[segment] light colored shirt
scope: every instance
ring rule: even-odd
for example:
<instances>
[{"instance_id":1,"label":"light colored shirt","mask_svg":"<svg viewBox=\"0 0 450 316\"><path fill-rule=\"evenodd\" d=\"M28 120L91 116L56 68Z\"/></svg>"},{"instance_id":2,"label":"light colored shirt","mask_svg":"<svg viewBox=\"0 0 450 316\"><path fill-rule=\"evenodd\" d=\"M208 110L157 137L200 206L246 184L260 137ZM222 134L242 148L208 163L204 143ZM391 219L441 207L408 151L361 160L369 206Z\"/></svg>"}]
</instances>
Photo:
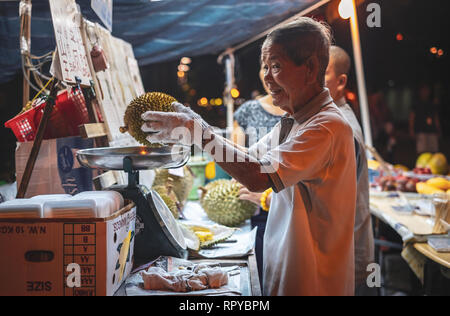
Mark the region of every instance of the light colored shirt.
<instances>
[{"instance_id":1,"label":"light colored shirt","mask_svg":"<svg viewBox=\"0 0 450 316\"><path fill-rule=\"evenodd\" d=\"M273 184L274 193L272 197L264 241L263 295L354 295L354 227L356 196L356 177L355 150L352 130L331 98L326 88L319 95L292 116L294 123L285 141L277 146L271 141L280 134L281 122L275 126L274 130L249 149L249 153L260 159L262 167L269 175Z\"/></svg>"},{"instance_id":2,"label":"light colored shirt","mask_svg":"<svg viewBox=\"0 0 450 316\"><path fill-rule=\"evenodd\" d=\"M360 286L366 284L368 274L367 269L368 265L374 262L374 240L371 217L369 203L369 188L368 169L366 151L364 147L364 139L361 127L353 111L344 98L335 102L352 128L354 136L360 148L357 164L357 169L361 171L357 183L357 193L356 212L354 232L355 236L355 286Z\"/></svg>"}]
</instances>

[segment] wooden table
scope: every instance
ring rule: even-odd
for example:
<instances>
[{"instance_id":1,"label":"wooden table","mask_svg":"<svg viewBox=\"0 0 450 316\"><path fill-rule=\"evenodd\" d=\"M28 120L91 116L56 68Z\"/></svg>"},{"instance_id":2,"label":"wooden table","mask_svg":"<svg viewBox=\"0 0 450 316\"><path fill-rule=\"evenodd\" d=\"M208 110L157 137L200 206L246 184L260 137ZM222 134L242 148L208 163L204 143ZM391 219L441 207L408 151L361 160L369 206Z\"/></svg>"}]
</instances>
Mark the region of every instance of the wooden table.
<instances>
[{"instance_id":1,"label":"wooden table","mask_svg":"<svg viewBox=\"0 0 450 316\"><path fill-rule=\"evenodd\" d=\"M413 271L416 268L420 268L420 271L415 271L417 276L421 275L422 287L420 290L423 295L448 295L449 278L444 276L442 271L448 271L450 268L450 253L439 253L432 249L426 242L428 235L431 235L433 226L426 217L415 215L409 216L392 210L390 203L387 201L374 203L371 199L371 213L376 219L376 223L381 221L391 227L403 239L403 244L394 244L383 240L379 240L377 225L375 225L375 240L378 256L377 262L381 265L381 246L385 245L389 247L398 248L400 250L409 244L425 259L424 263L417 264L407 261ZM392 200L393 205L397 204L397 201Z\"/></svg>"},{"instance_id":2,"label":"wooden table","mask_svg":"<svg viewBox=\"0 0 450 316\"><path fill-rule=\"evenodd\" d=\"M241 291L243 296L262 296L256 259L254 252L245 258L239 259L202 259L190 260L197 263L206 262L214 262L231 265L240 265L244 264L248 269L248 276L246 272L241 281Z\"/></svg>"},{"instance_id":3,"label":"wooden table","mask_svg":"<svg viewBox=\"0 0 450 316\"><path fill-rule=\"evenodd\" d=\"M193 262L200 263L202 262L217 263L223 264L223 266L236 265L241 266L241 289L242 296L262 296L262 294L259 277L255 253L254 249L248 255L238 258L216 258L218 259L207 258L189 257L188 260ZM206 216L200 205L197 201L189 201L184 209L183 213L185 217L190 220L195 220L199 222L203 222L206 224L211 224ZM247 221L244 225L240 227L240 231L242 232L251 230L250 221ZM126 296L125 288L125 284L123 284L120 289L116 292L115 296Z\"/></svg>"},{"instance_id":4,"label":"wooden table","mask_svg":"<svg viewBox=\"0 0 450 316\"><path fill-rule=\"evenodd\" d=\"M425 243L415 243L414 246L415 249L428 258L441 265L449 269L450 269L450 253L438 253L427 244Z\"/></svg>"}]
</instances>

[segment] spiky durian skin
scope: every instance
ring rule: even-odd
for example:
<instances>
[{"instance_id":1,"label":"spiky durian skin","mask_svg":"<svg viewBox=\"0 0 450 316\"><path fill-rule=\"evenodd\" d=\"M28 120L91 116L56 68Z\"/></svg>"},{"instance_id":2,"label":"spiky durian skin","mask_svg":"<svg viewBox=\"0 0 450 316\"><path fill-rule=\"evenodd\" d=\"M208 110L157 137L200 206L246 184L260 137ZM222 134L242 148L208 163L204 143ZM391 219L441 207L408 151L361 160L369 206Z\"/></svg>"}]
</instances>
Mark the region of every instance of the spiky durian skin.
<instances>
[{"instance_id":1,"label":"spiky durian skin","mask_svg":"<svg viewBox=\"0 0 450 316\"><path fill-rule=\"evenodd\" d=\"M154 147L159 145L157 144L152 144L146 140L147 134L142 131L141 128L144 123L141 117L142 114L148 111L173 112L172 103L177 101L174 97L160 92L149 92L131 101L126 110L124 116L124 120L125 126L120 129L122 133L127 132L140 143L149 147Z\"/></svg>"},{"instance_id":2,"label":"spiky durian skin","mask_svg":"<svg viewBox=\"0 0 450 316\"><path fill-rule=\"evenodd\" d=\"M257 206L249 201L239 200L239 195L238 193L241 186L240 184L229 180L217 180L217 183L212 182L204 188L206 192L200 200L201 205L210 219L219 224L231 227L236 227L240 225L253 215Z\"/></svg>"},{"instance_id":3,"label":"spiky durian skin","mask_svg":"<svg viewBox=\"0 0 450 316\"><path fill-rule=\"evenodd\" d=\"M168 184L170 178L172 178L173 190L175 193L179 202L183 205L187 200L194 183L194 177L188 166L184 166L184 177L180 177L170 174L168 169L155 169L155 178L153 184L155 186L163 185L164 186Z\"/></svg>"},{"instance_id":4,"label":"spiky durian skin","mask_svg":"<svg viewBox=\"0 0 450 316\"><path fill-rule=\"evenodd\" d=\"M178 219L180 215L177 204L178 200L174 194L169 194L167 188L164 186L154 186L151 188L157 192L168 207L175 219Z\"/></svg>"}]
</instances>

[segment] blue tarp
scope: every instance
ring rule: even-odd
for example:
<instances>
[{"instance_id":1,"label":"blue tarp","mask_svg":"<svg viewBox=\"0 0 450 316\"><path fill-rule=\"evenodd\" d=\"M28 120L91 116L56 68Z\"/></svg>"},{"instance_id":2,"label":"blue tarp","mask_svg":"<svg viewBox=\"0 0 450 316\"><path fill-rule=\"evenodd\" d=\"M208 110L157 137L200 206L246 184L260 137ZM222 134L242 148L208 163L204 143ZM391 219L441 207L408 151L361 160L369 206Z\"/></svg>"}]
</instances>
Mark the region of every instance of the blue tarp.
<instances>
[{"instance_id":1,"label":"blue tarp","mask_svg":"<svg viewBox=\"0 0 450 316\"><path fill-rule=\"evenodd\" d=\"M136 58L141 66L175 59L185 56L195 56L220 53L230 47L249 39L320 1L317 0L165 0L159 1L139 0L113 0L113 35L123 39L133 45ZM20 28L19 1L0 2L0 83L8 81L20 71L19 32ZM31 29L32 42L31 50L34 55L40 55L55 49L55 42L48 0L33 0ZM90 7L91 0L78 0L83 16L90 21L102 23Z\"/></svg>"}]
</instances>

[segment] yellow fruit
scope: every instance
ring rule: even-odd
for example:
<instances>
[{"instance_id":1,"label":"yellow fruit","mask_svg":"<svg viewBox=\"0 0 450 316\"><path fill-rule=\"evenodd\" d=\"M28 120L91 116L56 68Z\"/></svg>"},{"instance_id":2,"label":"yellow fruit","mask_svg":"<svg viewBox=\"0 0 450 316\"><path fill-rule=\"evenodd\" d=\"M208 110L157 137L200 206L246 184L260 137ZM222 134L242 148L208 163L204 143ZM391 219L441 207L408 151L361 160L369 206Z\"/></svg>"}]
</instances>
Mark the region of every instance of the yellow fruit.
<instances>
[{"instance_id":1,"label":"yellow fruit","mask_svg":"<svg viewBox=\"0 0 450 316\"><path fill-rule=\"evenodd\" d=\"M213 161L207 164L205 168L205 177L209 180L211 180L215 178L216 177L215 162Z\"/></svg>"},{"instance_id":2,"label":"yellow fruit","mask_svg":"<svg viewBox=\"0 0 450 316\"><path fill-rule=\"evenodd\" d=\"M416 185L416 189L419 194L430 194L441 193L445 193L445 191L438 189L424 182L418 182Z\"/></svg>"},{"instance_id":3,"label":"yellow fruit","mask_svg":"<svg viewBox=\"0 0 450 316\"><path fill-rule=\"evenodd\" d=\"M190 227L191 231L192 229L195 233L200 232L210 232L211 234L211 230L207 228L202 226L192 225Z\"/></svg>"},{"instance_id":4,"label":"yellow fruit","mask_svg":"<svg viewBox=\"0 0 450 316\"><path fill-rule=\"evenodd\" d=\"M426 185L427 184L436 188L442 190L446 191L450 189L450 181L444 178L440 177L435 177L437 178L432 178L426 181Z\"/></svg>"},{"instance_id":5,"label":"yellow fruit","mask_svg":"<svg viewBox=\"0 0 450 316\"><path fill-rule=\"evenodd\" d=\"M212 232L210 232L196 231L195 233L196 235L199 239L201 243L206 241L213 240L213 236Z\"/></svg>"},{"instance_id":6,"label":"yellow fruit","mask_svg":"<svg viewBox=\"0 0 450 316\"><path fill-rule=\"evenodd\" d=\"M368 168L373 170L377 170L380 166L380 163L378 161L372 160L368 160Z\"/></svg>"},{"instance_id":7,"label":"yellow fruit","mask_svg":"<svg viewBox=\"0 0 450 316\"><path fill-rule=\"evenodd\" d=\"M409 171L409 170L406 166L399 164L398 164L394 165L395 170L396 169L400 169L404 171Z\"/></svg>"},{"instance_id":8,"label":"yellow fruit","mask_svg":"<svg viewBox=\"0 0 450 316\"><path fill-rule=\"evenodd\" d=\"M444 154L440 153L435 153L432 157L428 162L426 166L426 167L430 168L433 174L446 174L448 170L448 165L447 160Z\"/></svg>"},{"instance_id":9,"label":"yellow fruit","mask_svg":"<svg viewBox=\"0 0 450 316\"><path fill-rule=\"evenodd\" d=\"M421 168L422 168L426 167L428 162L429 162L433 155L432 153L426 152L427 153L422 153L418 158L416 162L416 167Z\"/></svg>"}]
</instances>

